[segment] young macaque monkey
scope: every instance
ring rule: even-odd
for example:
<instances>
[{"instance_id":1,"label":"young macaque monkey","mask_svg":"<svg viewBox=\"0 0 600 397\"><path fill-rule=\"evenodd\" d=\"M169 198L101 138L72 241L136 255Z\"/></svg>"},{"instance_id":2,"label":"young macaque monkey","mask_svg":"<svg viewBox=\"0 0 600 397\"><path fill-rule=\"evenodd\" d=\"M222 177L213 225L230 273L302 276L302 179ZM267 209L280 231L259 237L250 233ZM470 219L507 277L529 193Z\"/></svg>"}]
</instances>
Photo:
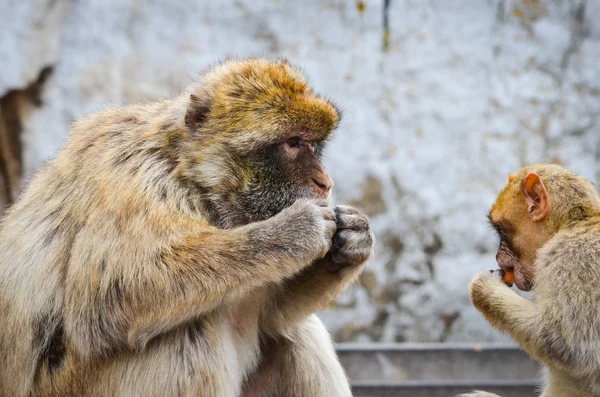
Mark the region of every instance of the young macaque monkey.
<instances>
[{"instance_id":1,"label":"young macaque monkey","mask_svg":"<svg viewBox=\"0 0 600 397\"><path fill-rule=\"evenodd\" d=\"M548 397L600 396L600 312L597 306L600 302L600 197L591 182L557 165L533 165L509 176L509 183L501 192L489 214L490 221L500 237L500 244L496 257L500 270L482 272L470 283L470 294L473 304L495 328L509 335L532 357L544 365L546 378L541 396ZM514 283L522 291L533 290L534 300L524 299L506 285ZM489 392L474 392L468 396L490 396Z\"/></svg>"}]
</instances>

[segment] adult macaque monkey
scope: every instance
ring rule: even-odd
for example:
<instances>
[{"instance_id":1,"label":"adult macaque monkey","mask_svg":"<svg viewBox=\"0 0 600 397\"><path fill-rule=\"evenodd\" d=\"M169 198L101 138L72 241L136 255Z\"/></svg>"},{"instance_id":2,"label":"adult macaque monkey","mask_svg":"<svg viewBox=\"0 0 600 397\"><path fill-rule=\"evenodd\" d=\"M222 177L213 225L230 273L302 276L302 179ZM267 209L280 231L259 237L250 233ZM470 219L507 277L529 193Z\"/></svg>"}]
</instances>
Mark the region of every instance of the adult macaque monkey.
<instances>
[{"instance_id":1,"label":"adult macaque monkey","mask_svg":"<svg viewBox=\"0 0 600 397\"><path fill-rule=\"evenodd\" d=\"M333 106L313 93L301 73L284 62L249 59L227 61L207 71L187 91L173 99L144 105L110 109L78 121L62 151L40 171L6 217L0 235L0 396L192 396L196 397L269 396L335 397L351 395L349 384L335 354L328 334L313 312L327 304L358 275L374 244L367 217L349 207L327 207L332 181L319 162L325 141L338 124L339 114Z\"/></svg>"},{"instance_id":2,"label":"adult macaque monkey","mask_svg":"<svg viewBox=\"0 0 600 397\"><path fill-rule=\"evenodd\" d=\"M531 356L545 366L546 376L542 397L600 396L600 302L600 197L590 182L557 165L533 165L510 176L508 184L500 194L490 213L490 222L499 234L500 242L497 258L500 269L514 270L516 286L523 291L533 290L535 300L531 301L518 295L506 285L502 278L502 271L487 271L480 274L471 282L470 291L473 304L495 328L510 335ZM470 396L491 396L480 391Z\"/></svg>"}]
</instances>

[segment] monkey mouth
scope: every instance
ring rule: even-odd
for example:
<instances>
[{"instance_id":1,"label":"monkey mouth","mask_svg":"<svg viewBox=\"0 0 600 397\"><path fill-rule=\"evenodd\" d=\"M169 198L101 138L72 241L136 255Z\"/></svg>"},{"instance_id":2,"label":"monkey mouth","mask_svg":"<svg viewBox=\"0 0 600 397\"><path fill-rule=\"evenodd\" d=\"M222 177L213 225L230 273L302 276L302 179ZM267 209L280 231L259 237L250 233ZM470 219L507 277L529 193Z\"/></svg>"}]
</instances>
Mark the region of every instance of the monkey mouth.
<instances>
[{"instance_id":1,"label":"monkey mouth","mask_svg":"<svg viewBox=\"0 0 600 397\"><path fill-rule=\"evenodd\" d=\"M498 265L499 267L502 271L507 272L513 272L515 271L515 267L514 266L510 266L499 264Z\"/></svg>"},{"instance_id":2,"label":"monkey mouth","mask_svg":"<svg viewBox=\"0 0 600 397\"><path fill-rule=\"evenodd\" d=\"M514 277L514 267L499 266L500 268L500 274L504 282L508 287L512 287L515 282Z\"/></svg>"},{"instance_id":3,"label":"monkey mouth","mask_svg":"<svg viewBox=\"0 0 600 397\"><path fill-rule=\"evenodd\" d=\"M525 272L520 267L516 267L515 270L515 284L520 290L525 291L530 291L533 287L533 282L532 277Z\"/></svg>"}]
</instances>

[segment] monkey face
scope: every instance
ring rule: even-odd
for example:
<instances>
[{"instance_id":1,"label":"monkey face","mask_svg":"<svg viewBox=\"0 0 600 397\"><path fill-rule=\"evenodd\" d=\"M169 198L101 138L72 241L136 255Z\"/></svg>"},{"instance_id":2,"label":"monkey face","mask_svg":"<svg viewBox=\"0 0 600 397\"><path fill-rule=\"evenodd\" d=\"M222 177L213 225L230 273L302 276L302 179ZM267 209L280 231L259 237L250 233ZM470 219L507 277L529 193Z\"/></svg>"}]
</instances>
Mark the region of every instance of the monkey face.
<instances>
[{"instance_id":1,"label":"monkey face","mask_svg":"<svg viewBox=\"0 0 600 397\"><path fill-rule=\"evenodd\" d=\"M234 147L222 147L215 151L211 161L203 163L191 170L195 171L188 178L198 181L194 186L201 188L203 205L206 215L213 225L223 228L231 228L270 218L302 198L329 199L333 182L320 163L320 157L325 145L325 140L311 140L301 134L297 134L278 142L260 145L250 150L240 150Z\"/></svg>"},{"instance_id":2,"label":"monkey face","mask_svg":"<svg viewBox=\"0 0 600 397\"><path fill-rule=\"evenodd\" d=\"M488 216L490 224L497 234L500 241L496 257L498 265L502 270L514 271L515 284L520 289L524 291L531 290L533 282L533 259L535 259L535 250L533 253L534 257L531 258L531 251L527 245L527 231L523 230L524 222L523 215L526 208L519 198L519 192L514 190L511 179L511 183L501 192Z\"/></svg>"},{"instance_id":3,"label":"monkey face","mask_svg":"<svg viewBox=\"0 0 600 397\"><path fill-rule=\"evenodd\" d=\"M189 185L200 188L205 211L213 225L229 228L270 218L300 198L328 198L333 182L320 163L319 158L324 142L337 127L341 116L336 107L329 101L321 98L311 90L304 76L286 62L270 62L258 59L249 59L244 61L224 63L203 76L201 83L191 87L188 105L184 120L187 130L184 136L189 140L179 152L185 159L180 167L186 181L192 181Z\"/></svg>"},{"instance_id":4,"label":"monkey face","mask_svg":"<svg viewBox=\"0 0 600 397\"><path fill-rule=\"evenodd\" d=\"M324 146L324 141L309 141L298 135L287 139L282 142L269 145L245 156L244 166L245 172L249 177L246 183L237 195L237 209L246 219L243 223L263 220L273 216L299 199L304 198L314 198L329 199L333 182L331 178L321 165L319 158Z\"/></svg>"},{"instance_id":5,"label":"monkey face","mask_svg":"<svg viewBox=\"0 0 600 397\"><path fill-rule=\"evenodd\" d=\"M549 195L542 182L539 175L522 170L520 174L513 174L509 176L509 183L500 193L489 214L490 223L501 239L496 257L499 267L505 270L514 270L515 283L520 290L528 291L532 289L534 280L534 266L538 250L553 236L554 232L549 226L547 214L549 209Z\"/></svg>"},{"instance_id":6,"label":"monkey face","mask_svg":"<svg viewBox=\"0 0 600 397\"><path fill-rule=\"evenodd\" d=\"M515 283L520 290L527 291L531 290L533 282L533 274L532 263L523 262L520 258L521 256L514 247L513 239L509 232L506 231L505 226L492 221L492 225L497 232L500 240L499 247L496 255L496 259L499 267L504 270L514 271L515 279Z\"/></svg>"},{"instance_id":7,"label":"monkey face","mask_svg":"<svg viewBox=\"0 0 600 397\"><path fill-rule=\"evenodd\" d=\"M281 159L287 174L293 176L294 184L302 186L309 189L310 193L309 197L314 198L328 199L333 185L333 181L327 172L325 171L320 163L320 158L324 145L324 141L311 141L307 140L301 136L293 136L277 146L276 152L282 153Z\"/></svg>"}]
</instances>

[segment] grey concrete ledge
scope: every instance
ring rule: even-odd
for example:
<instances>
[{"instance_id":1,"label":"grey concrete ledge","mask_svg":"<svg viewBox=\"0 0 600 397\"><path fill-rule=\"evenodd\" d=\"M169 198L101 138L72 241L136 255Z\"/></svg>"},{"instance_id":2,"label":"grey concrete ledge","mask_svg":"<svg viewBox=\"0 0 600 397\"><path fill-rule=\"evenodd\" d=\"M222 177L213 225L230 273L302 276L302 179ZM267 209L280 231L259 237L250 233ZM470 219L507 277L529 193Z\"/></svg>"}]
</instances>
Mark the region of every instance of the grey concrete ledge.
<instances>
[{"instance_id":1,"label":"grey concrete ledge","mask_svg":"<svg viewBox=\"0 0 600 397\"><path fill-rule=\"evenodd\" d=\"M499 380L497 381L476 382L468 381L416 381L394 382L354 382L352 385L354 397L449 397L474 390L483 390L494 393L498 393L503 397L530 397L534 396L539 385L536 381L505 381Z\"/></svg>"},{"instance_id":2,"label":"grey concrete ledge","mask_svg":"<svg viewBox=\"0 0 600 397\"><path fill-rule=\"evenodd\" d=\"M539 377L540 365L515 345L505 344L459 344L340 344L336 346L339 357L352 382L378 382L382 381L395 382L449 382L463 381L471 384L475 382L520 381L535 382Z\"/></svg>"},{"instance_id":3,"label":"grey concrete ledge","mask_svg":"<svg viewBox=\"0 0 600 397\"><path fill-rule=\"evenodd\" d=\"M399 351L508 351L521 350L518 345L507 343L339 343L335 345L337 350L342 352L363 351L392 351L390 352Z\"/></svg>"}]
</instances>

